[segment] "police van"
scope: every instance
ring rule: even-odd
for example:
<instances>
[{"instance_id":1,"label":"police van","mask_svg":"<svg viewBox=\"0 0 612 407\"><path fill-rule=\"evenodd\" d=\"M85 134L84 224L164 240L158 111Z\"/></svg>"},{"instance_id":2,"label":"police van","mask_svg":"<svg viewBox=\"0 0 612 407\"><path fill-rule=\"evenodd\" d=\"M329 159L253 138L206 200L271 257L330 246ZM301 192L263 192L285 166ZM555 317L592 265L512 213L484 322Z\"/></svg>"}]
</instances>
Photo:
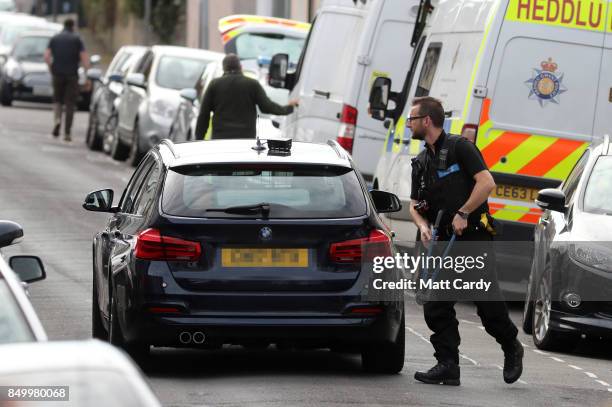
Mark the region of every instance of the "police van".
<instances>
[{"instance_id":1,"label":"police van","mask_svg":"<svg viewBox=\"0 0 612 407\"><path fill-rule=\"evenodd\" d=\"M279 54L273 57L270 72L270 85L290 89L290 99L299 99L299 106L285 120L281 128L285 137L306 141L319 141L336 140L350 153L363 175L371 180L385 139L386 130L367 114L368 96L375 77L388 77L397 81L405 77L413 48L399 46L401 39L411 36L418 0L325 0L318 11L296 70L288 74L287 57Z\"/></svg>"},{"instance_id":2,"label":"police van","mask_svg":"<svg viewBox=\"0 0 612 407\"><path fill-rule=\"evenodd\" d=\"M397 109L403 109L388 134L374 180L375 187L393 192L408 206L411 187L411 160L423 147L422 143L412 139L406 121L412 97L429 95L441 99L447 112L445 131L475 140L498 185L489 199L491 214L503 223L503 240L517 241L532 240L534 228L542 212L534 202L539 189L559 186L593 139L601 137L612 129L612 6L602 0L466 0L431 1L423 0L420 7L430 11L426 27L416 45L412 71L404 88L409 89ZM531 260L531 253L509 253L505 259L513 266L500 269L505 291L524 292ZM387 94L393 99L393 84L381 78L373 87L371 97L381 96L373 115L379 119L394 116L386 107ZM405 210L388 220L400 239L413 240L417 230Z\"/></svg>"}]
</instances>

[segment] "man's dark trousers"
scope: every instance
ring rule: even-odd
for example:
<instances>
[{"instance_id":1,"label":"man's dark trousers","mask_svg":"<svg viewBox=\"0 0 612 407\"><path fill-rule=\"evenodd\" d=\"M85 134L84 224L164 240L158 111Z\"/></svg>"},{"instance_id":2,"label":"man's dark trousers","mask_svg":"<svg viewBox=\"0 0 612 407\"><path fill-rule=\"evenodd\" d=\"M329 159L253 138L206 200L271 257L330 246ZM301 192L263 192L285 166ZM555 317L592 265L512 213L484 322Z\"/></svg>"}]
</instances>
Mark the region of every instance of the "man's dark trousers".
<instances>
[{"instance_id":1,"label":"man's dark trousers","mask_svg":"<svg viewBox=\"0 0 612 407\"><path fill-rule=\"evenodd\" d=\"M434 356L438 361L459 364L459 352L460 338L458 328L458 323L454 307L456 301L431 301L424 304L424 316L429 329L434 333L429 337L435 351ZM500 294L494 266L488 269L489 276L487 280L492 282L488 296L491 301L475 301L477 312L487 333L494 337L504 350L512 346L519 332L509 317L507 307ZM490 234L482 230L468 232L457 238L457 242L469 241L490 242L491 238ZM491 264L495 265L494 250L488 250L489 256L487 261ZM489 247L493 247L490 243Z\"/></svg>"},{"instance_id":2,"label":"man's dark trousers","mask_svg":"<svg viewBox=\"0 0 612 407\"><path fill-rule=\"evenodd\" d=\"M54 124L55 122L54 135L60 130L62 118L62 106L65 106L65 116L64 133L68 139L70 137L75 107L79 93L78 76L53 75L54 107Z\"/></svg>"}]
</instances>

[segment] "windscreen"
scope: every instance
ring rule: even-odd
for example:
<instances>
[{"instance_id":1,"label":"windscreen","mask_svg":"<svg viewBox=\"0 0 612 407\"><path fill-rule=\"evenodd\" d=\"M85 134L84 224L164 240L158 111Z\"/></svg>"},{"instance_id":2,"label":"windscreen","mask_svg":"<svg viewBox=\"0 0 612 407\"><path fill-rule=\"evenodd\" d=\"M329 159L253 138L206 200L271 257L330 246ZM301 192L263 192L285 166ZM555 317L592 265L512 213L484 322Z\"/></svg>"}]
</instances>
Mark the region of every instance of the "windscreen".
<instances>
[{"instance_id":1,"label":"windscreen","mask_svg":"<svg viewBox=\"0 0 612 407\"><path fill-rule=\"evenodd\" d=\"M271 57L278 53L284 53L288 54L290 63L296 64L300 56L306 38L301 38L293 37L281 34L261 33L245 33L240 35L236 39L236 52L240 59L256 59L260 57Z\"/></svg>"},{"instance_id":2,"label":"windscreen","mask_svg":"<svg viewBox=\"0 0 612 407\"><path fill-rule=\"evenodd\" d=\"M197 59L175 56L163 56L160 60L156 78L156 82L160 87L178 90L186 88L193 88L200 77L209 61L201 59Z\"/></svg>"},{"instance_id":3,"label":"windscreen","mask_svg":"<svg viewBox=\"0 0 612 407\"><path fill-rule=\"evenodd\" d=\"M26 26L18 25L9 25L3 27L2 32L0 38L0 43L7 46L12 46L17 40L22 32L34 30L39 29L39 30L43 27L40 25L24 25Z\"/></svg>"},{"instance_id":4,"label":"windscreen","mask_svg":"<svg viewBox=\"0 0 612 407\"><path fill-rule=\"evenodd\" d=\"M49 37L44 37L23 37L17 42L13 50L13 55L17 60L24 61L42 62L44 59L44 54L49 42Z\"/></svg>"},{"instance_id":5,"label":"windscreen","mask_svg":"<svg viewBox=\"0 0 612 407\"><path fill-rule=\"evenodd\" d=\"M612 156L603 156L598 158L588 181L584 197L584 210L587 212L612 215Z\"/></svg>"},{"instance_id":6,"label":"windscreen","mask_svg":"<svg viewBox=\"0 0 612 407\"><path fill-rule=\"evenodd\" d=\"M269 205L269 218L345 218L363 216L366 212L366 203L363 191L354 170L342 167L321 166L251 165L189 166L169 169L163 192L162 208L164 213L175 216L228 218L247 217L252 215L223 212L224 209L262 204ZM258 215L258 211L251 214Z\"/></svg>"}]
</instances>

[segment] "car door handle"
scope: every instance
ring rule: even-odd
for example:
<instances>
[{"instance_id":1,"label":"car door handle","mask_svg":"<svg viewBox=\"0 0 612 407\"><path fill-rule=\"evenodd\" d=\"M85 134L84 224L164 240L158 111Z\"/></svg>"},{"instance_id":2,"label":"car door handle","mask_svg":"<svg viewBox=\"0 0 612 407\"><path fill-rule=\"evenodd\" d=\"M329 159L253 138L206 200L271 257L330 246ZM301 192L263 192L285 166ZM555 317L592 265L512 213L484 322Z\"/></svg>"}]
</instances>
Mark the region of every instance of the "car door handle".
<instances>
[{"instance_id":1,"label":"car door handle","mask_svg":"<svg viewBox=\"0 0 612 407\"><path fill-rule=\"evenodd\" d=\"M316 89L312 91L314 91L314 95L316 96L326 98L324 99L329 99L331 94L332 93L324 91L316 90Z\"/></svg>"}]
</instances>

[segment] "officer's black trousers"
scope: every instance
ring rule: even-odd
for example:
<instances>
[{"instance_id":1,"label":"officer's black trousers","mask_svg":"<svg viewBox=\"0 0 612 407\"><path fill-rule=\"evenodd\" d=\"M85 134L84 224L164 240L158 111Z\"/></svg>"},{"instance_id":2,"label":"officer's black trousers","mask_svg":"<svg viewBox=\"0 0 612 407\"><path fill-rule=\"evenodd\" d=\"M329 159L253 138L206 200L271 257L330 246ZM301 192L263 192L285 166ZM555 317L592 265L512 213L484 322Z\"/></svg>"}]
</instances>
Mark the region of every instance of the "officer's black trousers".
<instances>
[{"instance_id":1,"label":"officer's black trousers","mask_svg":"<svg viewBox=\"0 0 612 407\"><path fill-rule=\"evenodd\" d=\"M435 351L434 355L437 361L459 363L459 351L460 337L458 329L458 323L454 307L456 301L431 301L424 304L424 316L429 329L433 331L430 339ZM501 296L494 268L490 272L494 276L489 278L492 283L489 297L494 300L484 301L475 301L477 312L487 333L495 338L502 348L509 348L517 337L518 331L514 323L510 320L507 307ZM490 235L483 231L473 231L462 236L458 241L491 241Z\"/></svg>"}]
</instances>

